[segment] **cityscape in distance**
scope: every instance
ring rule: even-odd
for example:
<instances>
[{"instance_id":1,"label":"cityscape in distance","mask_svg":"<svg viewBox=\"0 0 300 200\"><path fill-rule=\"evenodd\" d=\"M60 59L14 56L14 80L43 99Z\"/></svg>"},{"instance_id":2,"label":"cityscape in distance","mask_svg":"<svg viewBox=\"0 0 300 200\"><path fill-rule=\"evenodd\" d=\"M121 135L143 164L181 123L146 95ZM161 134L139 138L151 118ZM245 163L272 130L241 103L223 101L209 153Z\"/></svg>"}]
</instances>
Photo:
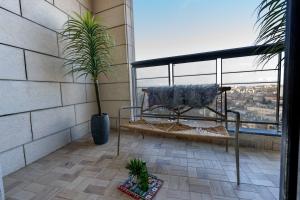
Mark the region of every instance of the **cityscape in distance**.
<instances>
[{"instance_id":1,"label":"cityscape in distance","mask_svg":"<svg viewBox=\"0 0 300 200\"><path fill-rule=\"evenodd\" d=\"M241 119L244 121L252 121L263 122L276 123L277 101L277 90L278 88L276 84L271 84L267 85L245 85L233 86L229 92L228 99L228 107L233 110L239 111L241 114ZM243 127L249 128L268 129L277 129L277 125L267 124L259 124L251 123L245 124L244 122ZM279 99L279 111L278 116L280 123L282 115L281 109L281 105L282 88L280 88L281 93Z\"/></svg>"},{"instance_id":2,"label":"cityscape in distance","mask_svg":"<svg viewBox=\"0 0 300 200\"><path fill-rule=\"evenodd\" d=\"M277 119L277 106L278 104L280 108L278 117L280 123L282 116L282 111L281 107L282 103L277 104L277 94L278 89L276 84L258 84L254 85L237 85L231 86L231 89L228 93L227 97L228 105L228 109L231 109L240 112L241 116L241 120L247 122L266 122L264 123L243 123L242 126L244 128L250 128L270 130L275 130L278 128L275 124ZM206 109L193 109L184 115L195 116L195 117L200 116L214 117L216 115L210 111ZM165 114L170 113L164 109L159 109L154 112L160 114ZM137 89L138 95L138 104L141 104L142 91ZM280 96L279 101L282 101L282 88L280 88ZM220 96L217 100L219 109L220 109ZM215 107L215 103L210 106Z\"/></svg>"}]
</instances>

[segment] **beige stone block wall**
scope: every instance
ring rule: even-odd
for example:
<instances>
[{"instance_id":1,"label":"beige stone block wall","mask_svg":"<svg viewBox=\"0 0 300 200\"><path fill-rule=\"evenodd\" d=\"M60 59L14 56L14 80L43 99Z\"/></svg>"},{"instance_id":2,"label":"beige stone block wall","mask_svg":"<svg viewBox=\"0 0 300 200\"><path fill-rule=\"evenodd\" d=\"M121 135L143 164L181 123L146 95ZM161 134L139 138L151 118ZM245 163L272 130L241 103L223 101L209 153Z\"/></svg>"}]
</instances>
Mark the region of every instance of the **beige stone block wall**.
<instances>
[{"instance_id":1,"label":"beige stone block wall","mask_svg":"<svg viewBox=\"0 0 300 200\"><path fill-rule=\"evenodd\" d=\"M110 115L111 121L111 127L114 128L117 126L118 109L122 106L128 106L131 104L130 79L130 64L134 59L134 44L133 31L134 33L132 14L132 2L129 0L97 0L93 2L93 10L96 17L99 22L105 25L112 36L114 40L115 45L113 48L113 59L112 72L109 77L101 76L100 79L100 94L101 104L104 112L106 112ZM122 118L127 120L130 116L129 113L125 113Z\"/></svg>"},{"instance_id":2,"label":"beige stone block wall","mask_svg":"<svg viewBox=\"0 0 300 200\"><path fill-rule=\"evenodd\" d=\"M69 143L73 139L77 139L90 132L89 122L90 118L96 111L95 95L89 80L77 79L75 74L65 76L66 72L63 68L62 44L59 39L59 33L67 19L72 16L73 12L82 13L92 8L91 0L0 0L0 116L0 162L2 166L4 175L13 172Z\"/></svg>"},{"instance_id":3,"label":"beige stone block wall","mask_svg":"<svg viewBox=\"0 0 300 200\"><path fill-rule=\"evenodd\" d=\"M0 103L0 161L3 167L4 175L11 173L42 157L68 143L73 139L77 139L86 134L90 131L90 117L97 112L96 99L94 86L89 78L78 78L78 74L72 74L65 76L66 72L63 68L63 50L64 44L60 42L60 32L64 23L77 12L82 14L88 10L93 11L97 18L101 18L101 23L107 26L109 31L114 38L112 74L108 77L100 76L100 95L103 111L109 113L111 117L111 127L116 127L118 110L120 106L130 106L130 63L134 58L134 45L131 1L125 0L12 0L0 1L0 92L1 96ZM12 156L21 159L13 163L8 160ZM124 113L124 119L128 119L131 113ZM13 123L19 123L15 127ZM42 152L37 154L34 152Z\"/></svg>"}]
</instances>

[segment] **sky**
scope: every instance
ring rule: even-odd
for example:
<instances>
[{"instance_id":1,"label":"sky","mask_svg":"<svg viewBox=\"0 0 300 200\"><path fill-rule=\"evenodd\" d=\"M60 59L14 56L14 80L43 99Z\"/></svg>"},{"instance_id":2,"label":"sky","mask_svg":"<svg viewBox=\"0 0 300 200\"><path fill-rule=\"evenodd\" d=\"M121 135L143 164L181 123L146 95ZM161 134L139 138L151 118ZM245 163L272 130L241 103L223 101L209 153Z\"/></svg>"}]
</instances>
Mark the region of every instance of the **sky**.
<instances>
[{"instance_id":1,"label":"sky","mask_svg":"<svg viewBox=\"0 0 300 200\"><path fill-rule=\"evenodd\" d=\"M257 32L254 26L256 18L255 9L261 0L134 0L134 21L136 60L140 60L163 57L210 51L247 46L254 45Z\"/></svg>"}]
</instances>

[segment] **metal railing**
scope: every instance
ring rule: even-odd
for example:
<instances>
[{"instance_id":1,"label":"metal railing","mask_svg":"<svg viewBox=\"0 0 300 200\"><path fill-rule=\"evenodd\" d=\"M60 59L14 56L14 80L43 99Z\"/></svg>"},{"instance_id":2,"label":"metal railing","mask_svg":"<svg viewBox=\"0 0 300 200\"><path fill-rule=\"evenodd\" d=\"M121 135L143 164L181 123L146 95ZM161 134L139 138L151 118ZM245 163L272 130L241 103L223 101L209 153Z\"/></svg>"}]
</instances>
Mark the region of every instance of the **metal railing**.
<instances>
[{"instance_id":1,"label":"metal railing","mask_svg":"<svg viewBox=\"0 0 300 200\"><path fill-rule=\"evenodd\" d=\"M238 48L201 53L169 57L133 62L131 70L133 102L134 106L138 106L138 91L145 87L157 85L170 85L168 86L183 84L194 84L205 83L215 83L221 86L229 86L234 87L237 91L243 89L253 91L249 88L266 88L272 97L265 97L260 90L259 95L262 100L273 104L265 105L273 108L255 108L255 102L244 111L245 116L249 113L253 114L248 109L259 110L261 109L267 112L273 111L274 106L274 114L268 114L269 120L258 120L253 118L261 117L259 115L252 117L242 117L241 125L255 125L251 128L242 126L241 131L252 133L253 132L258 132L261 134L280 134L281 114L281 96L282 58L282 52L278 52L278 57L275 63L267 68L263 66L256 65L256 67L247 68L242 66L238 67L238 70L228 70L231 66L226 66L226 62L236 59L245 58L253 58L263 54L270 46L252 46L248 47ZM267 79L265 80L254 79L256 74L272 74L272 80L268 80L269 77L262 77ZM186 115L182 118L191 120L200 119L206 118L193 115ZM158 117L167 118L171 116L163 114L148 114L148 117ZM253 74L253 81L243 81L243 75L247 75L245 79L250 78L250 74ZM139 70L147 70L147 76L141 76ZM216 100L216 108L218 108L218 103L223 101L222 97ZM193 64L193 70L188 70L187 64ZM231 106L235 107L234 103L238 101L231 98ZM256 128L263 125L272 127L271 129L267 128ZM231 95L240 95L235 90ZM207 62L206 67L200 65ZM254 90L253 99L257 95ZM242 108L237 108L238 110L243 112ZM242 81L236 81L238 78ZM154 70L156 72L151 75ZM223 109L221 105L219 109ZM183 83L181 79L185 80ZM234 61L238 63L240 61ZM263 111L261 114L264 115Z\"/></svg>"}]
</instances>

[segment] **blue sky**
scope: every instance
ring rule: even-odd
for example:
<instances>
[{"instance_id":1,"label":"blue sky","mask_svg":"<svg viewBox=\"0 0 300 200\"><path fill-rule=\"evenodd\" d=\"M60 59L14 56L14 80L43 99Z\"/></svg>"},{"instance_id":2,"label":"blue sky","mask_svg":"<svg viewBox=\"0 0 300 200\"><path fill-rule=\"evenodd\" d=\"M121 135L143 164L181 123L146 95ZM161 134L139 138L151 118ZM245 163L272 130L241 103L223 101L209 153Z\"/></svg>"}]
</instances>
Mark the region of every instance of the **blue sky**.
<instances>
[{"instance_id":1,"label":"blue sky","mask_svg":"<svg viewBox=\"0 0 300 200\"><path fill-rule=\"evenodd\" d=\"M255 30L254 25L256 18L255 9L261 0L134 0L134 24L135 32L136 60L195 53L215 50L253 45L257 34Z\"/></svg>"}]
</instances>

